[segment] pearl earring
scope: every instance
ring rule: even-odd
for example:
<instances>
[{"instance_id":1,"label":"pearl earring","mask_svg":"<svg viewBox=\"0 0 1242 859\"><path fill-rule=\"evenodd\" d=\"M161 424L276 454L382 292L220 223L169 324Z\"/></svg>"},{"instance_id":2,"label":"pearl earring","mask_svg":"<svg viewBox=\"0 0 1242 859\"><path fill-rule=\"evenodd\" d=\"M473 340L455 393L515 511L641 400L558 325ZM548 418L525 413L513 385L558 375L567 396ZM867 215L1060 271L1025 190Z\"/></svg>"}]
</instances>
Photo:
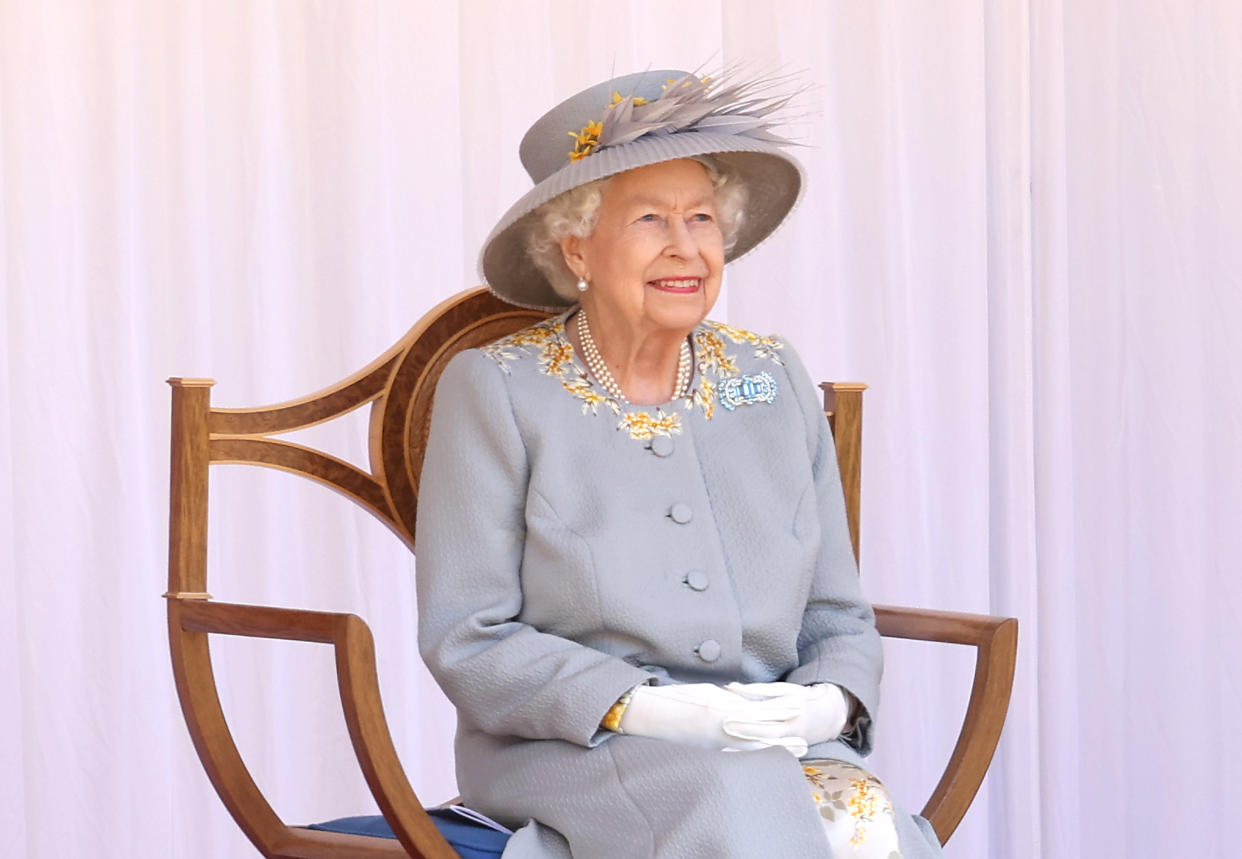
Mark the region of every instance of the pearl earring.
<instances>
[{"instance_id":1,"label":"pearl earring","mask_svg":"<svg viewBox=\"0 0 1242 859\"><path fill-rule=\"evenodd\" d=\"M589 282L584 278L579 278L576 285L577 289L580 293L584 293L588 290L589 286Z\"/></svg>"}]
</instances>

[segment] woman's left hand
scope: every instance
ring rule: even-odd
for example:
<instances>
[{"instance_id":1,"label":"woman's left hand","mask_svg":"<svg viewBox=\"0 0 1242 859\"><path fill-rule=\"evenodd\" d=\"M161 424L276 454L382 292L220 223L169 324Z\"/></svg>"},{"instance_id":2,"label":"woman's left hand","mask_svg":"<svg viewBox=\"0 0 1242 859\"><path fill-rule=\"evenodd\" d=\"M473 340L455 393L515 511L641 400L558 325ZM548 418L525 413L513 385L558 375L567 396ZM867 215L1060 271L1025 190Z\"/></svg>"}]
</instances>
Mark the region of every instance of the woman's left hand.
<instances>
[{"instance_id":1,"label":"woman's left hand","mask_svg":"<svg viewBox=\"0 0 1242 859\"><path fill-rule=\"evenodd\" d=\"M839 686L831 683L824 683L808 686L784 682L742 684L737 682L726 685L726 689L749 700L779 702L797 713L785 722L789 736L802 738L809 745L835 740L842 734L847 724L850 707L845 694Z\"/></svg>"}]
</instances>

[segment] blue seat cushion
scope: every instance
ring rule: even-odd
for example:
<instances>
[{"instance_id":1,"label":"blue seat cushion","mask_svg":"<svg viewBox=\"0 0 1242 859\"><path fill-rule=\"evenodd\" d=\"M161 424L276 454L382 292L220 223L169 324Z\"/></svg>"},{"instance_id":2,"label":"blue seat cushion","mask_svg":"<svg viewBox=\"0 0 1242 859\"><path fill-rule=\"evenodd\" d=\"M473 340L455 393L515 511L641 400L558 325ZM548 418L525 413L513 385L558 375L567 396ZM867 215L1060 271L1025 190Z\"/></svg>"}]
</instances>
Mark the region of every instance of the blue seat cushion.
<instances>
[{"instance_id":1,"label":"blue seat cushion","mask_svg":"<svg viewBox=\"0 0 1242 859\"><path fill-rule=\"evenodd\" d=\"M446 809L428 809L428 814L445 839L463 859L499 859L510 836L505 833L466 819ZM380 815L347 817L308 826L309 829L356 835L395 839L395 835L387 821Z\"/></svg>"}]
</instances>

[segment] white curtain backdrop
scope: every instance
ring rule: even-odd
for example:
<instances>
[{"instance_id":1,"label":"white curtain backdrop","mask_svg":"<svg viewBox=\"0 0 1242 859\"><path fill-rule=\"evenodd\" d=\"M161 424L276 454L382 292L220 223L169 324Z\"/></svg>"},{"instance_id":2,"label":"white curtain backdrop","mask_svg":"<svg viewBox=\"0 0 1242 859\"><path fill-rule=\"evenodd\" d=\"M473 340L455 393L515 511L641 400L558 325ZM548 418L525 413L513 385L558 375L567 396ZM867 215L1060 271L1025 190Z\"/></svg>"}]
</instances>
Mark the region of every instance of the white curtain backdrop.
<instances>
[{"instance_id":1,"label":"white curtain backdrop","mask_svg":"<svg viewBox=\"0 0 1242 859\"><path fill-rule=\"evenodd\" d=\"M216 405L254 405L296 397L333 382L380 353L435 302L476 282L474 255L495 218L529 185L515 153L524 129L552 104L616 70L732 64L801 72L811 84L798 132L811 185L795 216L767 246L732 268L718 318L790 336L817 377L868 382L864 452L863 578L875 601L1019 616L1018 678L1004 736L985 786L946 852L949 857L1236 857L1237 852L1242 584L1242 6L1233 0L1081 0L600 3L595 0L503 2L0 0L0 856L223 857L251 854L203 775L182 722L168 665L165 625L168 375L214 376ZM359 612L375 629L387 712L412 781L428 803L452 796L451 713L414 651L413 559L383 528L339 497L276 472L219 467L212 474L211 589L217 598ZM226 711L258 782L292 823L374 810L349 748L326 647L220 640L215 649ZM959 725L972 663L952 647L891 645L875 767L907 805L919 806L943 766ZM356 462L365 457L362 417L306 436Z\"/></svg>"}]
</instances>

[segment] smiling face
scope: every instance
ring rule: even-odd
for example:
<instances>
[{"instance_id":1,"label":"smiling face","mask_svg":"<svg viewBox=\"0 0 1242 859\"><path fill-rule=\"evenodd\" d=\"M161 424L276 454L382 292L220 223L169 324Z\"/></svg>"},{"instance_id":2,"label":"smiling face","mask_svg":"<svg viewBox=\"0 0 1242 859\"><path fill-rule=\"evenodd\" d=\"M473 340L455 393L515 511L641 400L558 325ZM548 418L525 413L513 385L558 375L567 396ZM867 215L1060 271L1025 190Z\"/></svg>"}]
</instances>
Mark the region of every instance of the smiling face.
<instances>
[{"instance_id":1,"label":"smiling face","mask_svg":"<svg viewBox=\"0 0 1242 859\"><path fill-rule=\"evenodd\" d=\"M684 336L707 315L719 294L724 261L724 244L717 218L714 187L705 168L697 162L683 159L641 167L612 177L603 187L598 221L594 232L586 239L569 236L561 242L567 265L576 276L588 278L591 285L581 301L592 319L592 329L626 328L635 336L665 332Z\"/></svg>"}]
</instances>

